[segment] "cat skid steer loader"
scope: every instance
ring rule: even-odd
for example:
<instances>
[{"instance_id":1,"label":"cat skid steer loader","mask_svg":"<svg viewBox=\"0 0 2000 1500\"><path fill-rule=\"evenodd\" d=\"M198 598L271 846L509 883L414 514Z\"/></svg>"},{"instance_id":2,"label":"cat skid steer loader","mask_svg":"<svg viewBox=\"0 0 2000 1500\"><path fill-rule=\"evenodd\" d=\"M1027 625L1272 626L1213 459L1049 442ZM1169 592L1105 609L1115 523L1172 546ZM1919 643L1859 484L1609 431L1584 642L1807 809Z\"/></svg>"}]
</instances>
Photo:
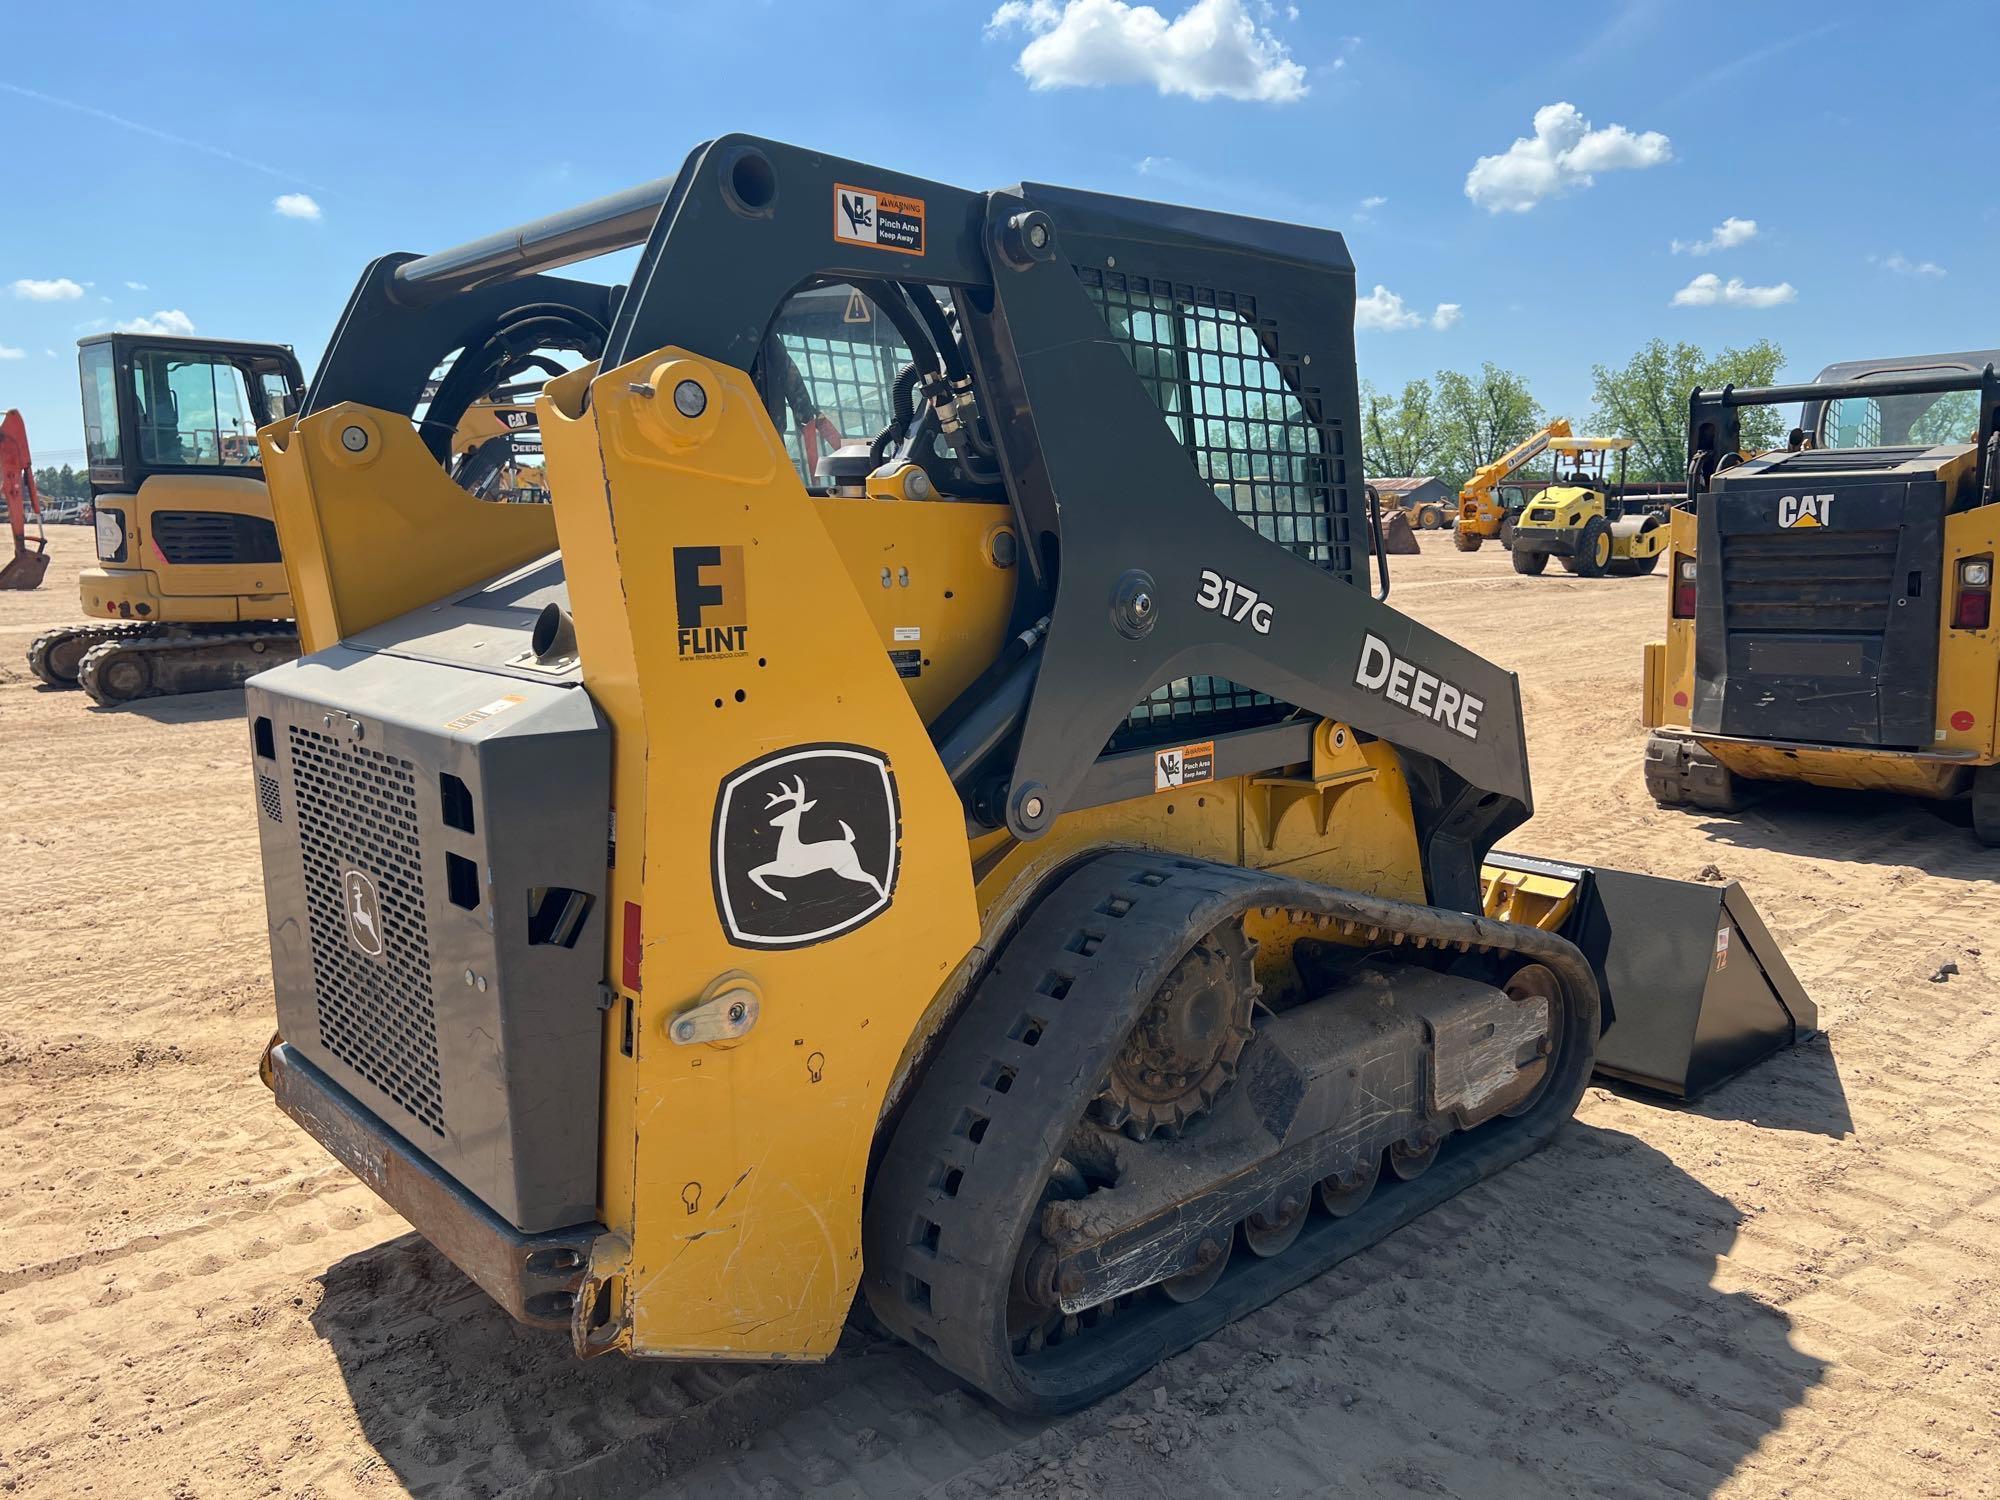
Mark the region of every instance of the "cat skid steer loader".
<instances>
[{"instance_id":1,"label":"cat skid steer loader","mask_svg":"<svg viewBox=\"0 0 2000 1500\"><path fill-rule=\"evenodd\" d=\"M1674 1094L1696 1091L1809 1029L1814 1013L1742 892L1492 853L1531 808L1516 680L1372 596L1357 430L1353 267L1338 234L1032 184L981 194L745 136L701 145L673 178L442 253L376 260L351 298L300 416L261 433L308 655L254 679L247 694L280 1030L262 1064L279 1104L521 1321L567 1331L577 1353L768 1361L824 1359L856 1305L1005 1406L1050 1412L1090 1401L1548 1142L1597 1068ZM546 383L537 402L552 505L481 506L452 484L410 420L426 373L451 349L522 348L568 337L592 362ZM548 274L555 266L643 243L629 291Z\"/></svg>"},{"instance_id":2,"label":"cat skid steer loader","mask_svg":"<svg viewBox=\"0 0 2000 1500\"><path fill-rule=\"evenodd\" d=\"M1671 590L1664 639L1645 645L1643 719L1650 731L1642 768L1647 788L1660 805L1731 813L1763 783L1792 781L1839 789L1890 791L1938 802L1968 801L1974 830L1983 843L2000 847L2000 632L1992 612L1993 572L2000 541L2000 350L1832 365L1810 385L1693 391L1689 401L1689 493L1699 504L1670 517ZM1741 409L1795 402L1803 409L1787 449L1747 457L1741 452Z\"/></svg>"}]
</instances>

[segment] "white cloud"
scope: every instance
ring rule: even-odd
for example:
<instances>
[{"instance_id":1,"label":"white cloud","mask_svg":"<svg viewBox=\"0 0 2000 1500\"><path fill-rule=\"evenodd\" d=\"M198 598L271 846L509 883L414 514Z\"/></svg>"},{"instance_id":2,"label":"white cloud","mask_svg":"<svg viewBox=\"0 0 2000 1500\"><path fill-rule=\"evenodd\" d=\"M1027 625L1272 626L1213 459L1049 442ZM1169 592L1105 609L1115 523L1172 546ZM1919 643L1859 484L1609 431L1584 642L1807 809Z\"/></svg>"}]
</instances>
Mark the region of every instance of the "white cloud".
<instances>
[{"instance_id":1,"label":"white cloud","mask_svg":"<svg viewBox=\"0 0 2000 1500\"><path fill-rule=\"evenodd\" d=\"M1363 198L1359 207L1365 212L1371 211L1385 205L1388 200L1385 196L1376 195Z\"/></svg>"},{"instance_id":2,"label":"white cloud","mask_svg":"<svg viewBox=\"0 0 2000 1500\"><path fill-rule=\"evenodd\" d=\"M1465 179L1464 194L1491 213L1528 211L1547 198L1592 185L1596 173L1653 167L1673 160L1669 137L1653 130L1637 134L1618 124L1595 129L1571 103L1557 102L1535 111L1533 138L1517 138L1504 154L1480 157Z\"/></svg>"},{"instance_id":3,"label":"white cloud","mask_svg":"<svg viewBox=\"0 0 2000 1500\"><path fill-rule=\"evenodd\" d=\"M1885 257L1869 256L1870 261L1879 264L1895 274L1928 279L1943 278L1947 273L1945 268L1932 261L1913 262L1898 250Z\"/></svg>"},{"instance_id":4,"label":"white cloud","mask_svg":"<svg viewBox=\"0 0 2000 1500\"><path fill-rule=\"evenodd\" d=\"M1403 331L1423 326L1427 321L1433 329L1449 329L1461 319L1461 304L1440 302L1428 318L1419 310L1409 307L1401 296L1378 283L1370 294L1356 299L1355 326L1357 330Z\"/></svg>"},{"instance_id":5,"label":"white cloud","mask_svg":"<svg viewBox=\"0 0 2000 1500\"><path fill-rule=\"evenodd\" d=\"M1759 228L1756 220L1731 216L1725 218L1706 239L1692 241L1672 240L1670 246L1672 253L1704 256L1714 252L1734 248L1758 236Z\"/></svg>"},{"instance_id":6,"label":"white cloud","mask_svg":"<svg viewBox=\"0 0 2000 1500\"><path fill-rule=\"evenodd\" d=\"M1216 96L1270 103L1295 102L1307 94L1306 72L1275 33L1252 16L1244 0L1196 0L1171 21L1151 6L1114 0L1005 0L992 14L986 29L989 39L1018 29L1029 36L1015 64L1034 90L1149 83L1162 95L1181 94L1202 101Z\"/></svg>"},{"instance_id":7,"label":"white cloud","mask_svg":"<svg viewBox=\"0 0 2000 1500\"><path fill-rule=\"evenodd\" d=\"M1137 163L1136 170L1143 175L1156 173L1173 165L1173 157L1147 155Z\"/></svg>"},{"instance_id":8,"label":"white cloud","mask_svg":"<svg viewBox=\"0 0 2000 1500\"><path fill-rule=\"evenodd\" d=\"M11 283L10 290L14 297L25 300L45 302L79 300L84 294L83 286L65 276L49 280L19 279Z\"/></svg>"},{"instance_id":9,"label":"white cloud","mask_svg":"<svg viewBox=\"0 0 2000 1500\"><path fill-rule=\"evenodd\" d=\"M10 361L24 359L26 351L23 349L4 345L0 345L0 361Z\"/></svg>"},{"instance_id":10,"label":"white cloud","mask_svg":"<svg viewBox=\"0 0 2000 1500\"><path fill-rule=\"evenodd\" d=\"M322 211L315 199L305 193L285 193L273 199L273 208L280 216L309 221L319 221L322 217Z\"/></svg>"},{"instance_id":11,"label":"white cloud","mask_svg":"<svg viewBox=\"0 0 2000 1500\"><path fill-rule=\"evenodd\" d=\"M159 310L150 317L140 317L120 322L116 327L122 332L174 337L192 336L196 331L193 321L180 309Z\"/></svg>"},{"instance_id":12,"label":"white cloud","mask_svg":"<svg viewBox=\"0 0 2000 1500\"><path fill-rule=\"evenodd\" d=\"M1702 273L1673 295L1672 306L1712 306L1717 305L1764 308L1796 301L1796 289L1788 282L1767 286L1748 285L1739 278L1730 278L1726 283L1713 273Z\"/></svg>"},{"instance_id":13,"label":"white cloud","mask_svg":"<svg viewBox=\"0 0 2000 1500\"><path fill-rule=\"evenodd\" d=\"M47 357L53 359L61 358L55 349L49 348L45 348L44 352Z\"/></svg>"},{"instance_id":14,"label":"white cloud","mask_svg":"<svg viewBox=\"0 0 2000 1500\"><path fill-rule=\"evenodd\" d=\"M145 291L149 289L147 284L129 280L124 282L126 289L133 291Z\"/></svg>"}]
</instances>

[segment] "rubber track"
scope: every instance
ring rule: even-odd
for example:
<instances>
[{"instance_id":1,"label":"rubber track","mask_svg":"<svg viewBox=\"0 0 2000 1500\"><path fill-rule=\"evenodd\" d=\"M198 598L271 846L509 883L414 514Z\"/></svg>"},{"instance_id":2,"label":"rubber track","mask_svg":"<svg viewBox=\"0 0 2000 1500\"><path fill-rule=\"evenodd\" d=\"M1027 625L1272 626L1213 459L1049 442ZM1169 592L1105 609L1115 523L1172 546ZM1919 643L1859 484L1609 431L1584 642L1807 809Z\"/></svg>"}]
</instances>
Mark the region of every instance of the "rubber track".
<instances>
[{"instance_id":1,"label":"rubber track","mask_svg":"<svg viewBox=\"0 0 2000 1500\"><path fill-rule=\"evenodd\" d=\"M62 628L46 632L32 642L27 653L27 664L31 672L48 687L69 688L77 686L76 678L56 676L49 665L49 655L60 642L77 637L93 637L91 645L85 648L85 654L99 644L111 641L136 639L157 635L166 627L154 622L125 623Z\"/></svg>"},{"instance_id":2,"label":"rubber track","mask_svg":"<svg viewBox=\"0 0 2000 1500\"><path fill-rule=\"evenodd\" d=\"M141 698L207 691L238 686L249 675L297 656L299 645L296 626L286 620L223 627L202 625L155 625L147 636L109 640L88 650L79 665L78 684L101 706L112 707ZM108 663L127 653L147 656L150 668L146 690L130 698L113 695L102 683ZM251 658L248 671L238 672L239 661L229 652L261 642L280 647ZM211 664L216 668L212 679L199 675L200 668ZM162 682L163 668L179 675Z\"/></svg>"},{"instance_id":3,"label":"rubber track","mask_svg":"<svg viewBox=\"0 0 2000 1500\"><path fill-rule=\"evenodd\" d=\"M877 1174L864 1218L864 1286L873 1310L891 1329L1008 1408L1050 1414L1088 1404L1546 1143L1574 1111L1590 1074L1598 1025L1598 994L1588 964L1571 944L1537 929L1320 886L1282 876L1160 854L1121 851L1079 865L1042 901L975 989L902 1118ZM1017 1251L1033 1224L1052 1168L1130 1027L1174 962L1204 932L1263 906L1476 948L1507 950L1551 967L1562 980L1569 1003L1557 1074L1533 1111L1448 1140L1434 1168L1412 1183L1384 1183L1364 1209L1342 1220L1315 1216L1288 1251L1266 1260L1239 1255L1212 1291L1187 1305L1144 1296L1105 1322L1023 1361L1011 1349L1006 1316Z\"/></svg>"}]
</instances>

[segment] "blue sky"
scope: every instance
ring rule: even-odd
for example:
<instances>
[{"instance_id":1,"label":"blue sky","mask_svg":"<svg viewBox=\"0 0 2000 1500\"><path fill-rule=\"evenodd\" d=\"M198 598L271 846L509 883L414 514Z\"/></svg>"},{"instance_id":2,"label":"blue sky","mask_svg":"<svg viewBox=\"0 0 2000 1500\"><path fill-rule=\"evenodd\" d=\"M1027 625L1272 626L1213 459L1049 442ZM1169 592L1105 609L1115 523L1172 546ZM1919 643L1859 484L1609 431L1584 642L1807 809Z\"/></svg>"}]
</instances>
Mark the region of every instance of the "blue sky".
<instances>
[{"instance_id":1,"label":"blue sky","mask_svg":"<svg viewBox=\"0 0 2000 1500\"><path fill-rule=\"evenodd\" d=\"M1931 0L1903 6L1638 0L1613 5L1359 4L1275 0L1028 0L685 4L598 0L540 8L347 2L336 9L296 5L14 6L0 72L0 405L24 409L39 459L75 461L81 446L73 344L82 331L145 319L210 335L293 342L310 369L364 263L387 250L429 251L671 171L694 141L731 129L762 133L977 188L1036 179L1332 226L1347 233L1365 298L1359 362L1377 385L1489 359L1520 369L1550 412L1586 416L1592 362L1620 362L1653 335L1714 345L1773 337L1799 379L1836 358L2000 345L2000 282L1993 273L2000 212L1987 181L2000 9L1990 0Z\"/></svg>"}]
</instances>

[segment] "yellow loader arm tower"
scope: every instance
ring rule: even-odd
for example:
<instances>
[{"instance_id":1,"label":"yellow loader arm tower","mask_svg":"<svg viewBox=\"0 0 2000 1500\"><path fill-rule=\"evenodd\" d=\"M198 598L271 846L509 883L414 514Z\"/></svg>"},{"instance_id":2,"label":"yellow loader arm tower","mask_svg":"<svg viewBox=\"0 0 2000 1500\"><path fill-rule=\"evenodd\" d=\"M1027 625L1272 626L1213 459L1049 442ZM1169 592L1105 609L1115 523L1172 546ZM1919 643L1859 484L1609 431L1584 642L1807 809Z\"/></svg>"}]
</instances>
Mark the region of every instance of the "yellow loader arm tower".
<instances>
[{"instance_id":1,"label":"yellow loader arm tower","mask_svg":"<svg viewBox=\"0 0 2000 1500\"><path fill-rule=\"evenodd\" d=\"M1357 433L1353 267L1338 234L1034 184L981 193L743 135L700 145L675 177L446 252L378 259L356 290L299 418L263 433L309 655L254 680L248 700L280 1035L264 1060L278 1103L524 1323L565 1332L576 1351L685 1359L821 1360L861 1298L898 1335L1008 1407L1049 1412L1089 1401L1538 1147L1568 1119L1594 1066L1673 1092L1695 1091L1810 1027L1813 1012L1741 892L1493 853L1532 805L1515 679L1373 596ZM546 341L586 358L538 397L551 506L485 505L450 482L447 421ZM643 244L629 291L551 275L556 266ZM410 422L428 370L457 349L429 431Z\"/></svg>"},{"instance_id":2,"label":"yellow loader arm tower","mask_svg":"<svg viewBox=\"0 0 2000 1500\"><path fill-rule=\"evenodd\" d=\"M1566 419L1557 418L1494 460L1476 470L1460 490L1458 516L1454 526L1454 543L1459 551L1477 551L1485 539L1501 536L1506 513L1498 498L1498 490L1503 481L1545 451L1551 439L1570 437L1572 428Z\"/></svg>"}]
</instances>

